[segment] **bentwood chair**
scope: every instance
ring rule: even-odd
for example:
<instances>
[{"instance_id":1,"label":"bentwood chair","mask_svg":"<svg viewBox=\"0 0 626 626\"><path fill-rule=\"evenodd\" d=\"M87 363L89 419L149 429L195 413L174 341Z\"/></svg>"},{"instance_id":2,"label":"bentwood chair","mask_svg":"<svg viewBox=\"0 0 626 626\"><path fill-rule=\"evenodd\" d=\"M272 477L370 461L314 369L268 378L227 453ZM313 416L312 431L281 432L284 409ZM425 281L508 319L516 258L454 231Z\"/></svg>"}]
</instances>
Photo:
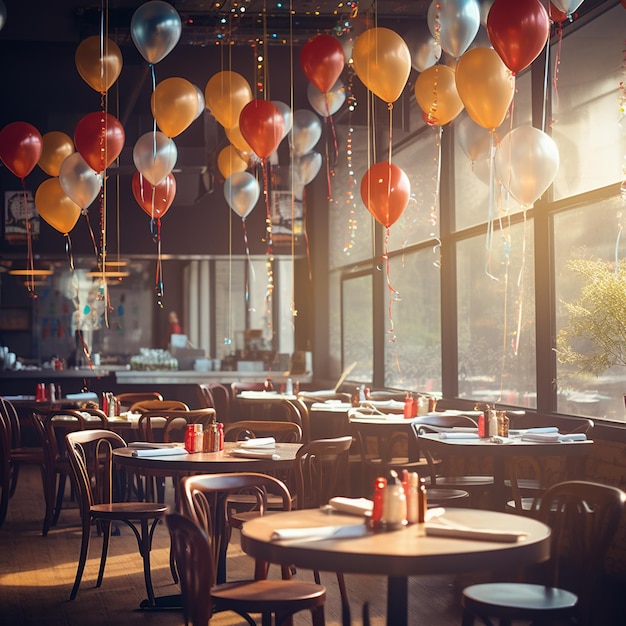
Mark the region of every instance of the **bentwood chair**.
<instances>
[{"instance_id":1,"label":"bentwood chair","mask_svg":"<svg viewBox=\"0 0 626 626\"><path fill-rule=\"evenodd\" d=\"M133 413L143 413L157 411L169 411L174 410L185 411L189 410L189 406L184 402L177 400L164 400L152 399L150 400L142 400L131 405L130 410Z\"/></svg>"},{"instance_id":2,"label":"bentwood chair","mask_svg":"<svg viewBox=\"0 0 626 626\"><path fill-rule=\"evenodd\" d=\"M277 442L286 443L300 443L302 440L302 429L297 423L288 421L252 420L243 420L225 426L224 436L226 441L238 441L244 439L263 437L274 437Z\"/></svg>"},{"instance_id":3,"label":"bentwood chair","mask_svg":"<svg viewBox=\"0 0 626 626\"><path fill-rule=\"evenodd\" d=\"M75 580L70 596L70 601L76 597L86 564L92 528L93 524L98 524L103 536L100 564L96 583L96 587L101 587L111 534L111 522L116 521L124 523L132 530L137 540L139 551L143 560L143 569L148 605L155 606L155 598L151 580L150 563L150 552L155 528L167 511L167 506L163 504L140 502L113 502L113 496L115 475L113 471L112 452L115 448L126 447L126 442L118 435L108 430L94 429L69 433L66 437L66 444L72 470L72 476L79 503L82 522L82 535L80 553ZM173 570L174 582L178 581Z\"/></svg>"},{"instance_id":4,"label":"bentwood chair","mask_svg":"<svg viewBox=\"0 0 626 626\"><path fill-rule=\"evenodd\" d=\"M127 411L134 403L141 402L148 400L163 400L162 395L156 391L145 391L143 392L125 392L117 394L116 397L119 403L121 411Z\"/></svg>"},{"instance_id":5,"label":"bentwood chair","mask_svg":"<svg viewBox=\"0 0 626 626\"><path fill-rule=\"evenodd\" d=\"M184 605L185 623L194 626L207 626L214 612L232 611L243 617L250 626L257 624L249 614L261 613L263 626L271 626L273 617L277 626L286 622L296 613L303 610L311 610L314 626L324 626L324 615L325 589L317 584L288 580L248 580L216 584L216 566L213 557L215 550L214 537L195 520L176 513L166 515L166 521L172 540L173 549L180 576L181 591Z\"/></svg>"},{"instance_id":6,"label":"bentwood chair","mask_svg":"<svg viewBox=\"0 0 626 626\"><path fill-rule=\"evenodd\" d=\"M230 412L231 394L230 389L220 383L197 384L196 390L200 408L215 408L218 420L223 423L228 424L231 420Z\"/></svg>"},{"instance_id":7,"label":"bentwood chair","mask_svg":"<svg viewBox=\"0 0 626 626\"><path fill-rule=\"evenodd\" d=\"M551 555L539 578L530 582L492 582L473 585L464 589L462 597L463 615L463 626L472 626L476 617L486 624L491 624L490 618L498 618L502 626L508 626L515 620L532 620L532 624L561 623L588 625L596 623L593 618L594 599L600 580L606 554L621 521L626 500L626 493L616 487L583 481L568 481L552 486L542 497L536 516L551 527Z\"/></svg>"},{"instance_id":8,"label":"bentwood chair","mask_svg":"<svg viewBox=\"0 0 626 626\"><path fill-rule=\"evenodd\" d=\"M4 415L0 411L0 528L2 525L7 515L10 489L11 471L10 459L11 445L10 426L5 419Z\"/></svg>"}]
</instances>

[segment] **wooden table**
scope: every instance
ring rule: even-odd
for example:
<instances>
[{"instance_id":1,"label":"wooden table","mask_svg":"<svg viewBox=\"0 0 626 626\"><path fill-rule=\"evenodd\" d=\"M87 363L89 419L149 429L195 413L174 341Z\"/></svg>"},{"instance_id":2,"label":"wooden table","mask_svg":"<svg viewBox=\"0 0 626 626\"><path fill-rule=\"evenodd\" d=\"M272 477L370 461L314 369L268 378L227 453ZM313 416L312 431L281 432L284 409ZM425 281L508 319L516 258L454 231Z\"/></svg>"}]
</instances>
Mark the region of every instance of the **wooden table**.
<instances>
[{"instance_id":1,"label":"wooden table","mask_svg":"<svg viewBox=\"0 0 626 626\"><path fill-rule=\"evenodd\" d=\"M408 619L408 576L450 574L506 567L513 569L517 567L544 561L549 558L550 531L548 526L531 518L490 511L460 508L447 510L444 516L446 520L475 528L524 531L528 535L515 543L508 543L427 536L423 524L409 526L399 531L374 533L356 516L324 513L320 510L300 510L274 514L248 521L243 526L241 540L242 549L254 558L285 565L291 564L308 569L359 574L387 575L387 625L392 626L406 626ZM325 527L338 525L342 529L331 539L272 541L272 533L277 529Z\"/></svg>"},{"instance_id":2,"label":"wooden table","mask_svg":"<svg viewBox=\"0 0 626 626\"><path fill-rule=\"evenodd\" d=\"M552 443L524 441L520 438L514 438L511 443L501 444L493 443L489 438L475 439L442 439L439 433L420 434L418 438L418 444L420 448L442 458L451 457L469 457L482 458L491 457L493 461L493 468L494 484L492 492L492 505L495 510L504 510L507 499L507 490L505 482L507 478L506 460L516 456L529 456L542 457L553 456L566 458L568 479L578 477L581 464L581 458L589 454L594 441L590 440L575 442L558 442Z\"/></svg>"}]
</instances>

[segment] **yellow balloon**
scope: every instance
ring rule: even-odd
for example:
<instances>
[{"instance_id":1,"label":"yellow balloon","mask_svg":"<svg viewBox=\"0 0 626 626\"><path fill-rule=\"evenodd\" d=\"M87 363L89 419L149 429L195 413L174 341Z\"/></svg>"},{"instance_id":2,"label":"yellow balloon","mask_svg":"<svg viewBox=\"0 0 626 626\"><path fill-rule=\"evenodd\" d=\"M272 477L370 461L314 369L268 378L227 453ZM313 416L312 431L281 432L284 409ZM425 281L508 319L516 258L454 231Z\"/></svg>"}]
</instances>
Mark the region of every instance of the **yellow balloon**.
<instances>
[{"instance_id":1,"label":"yellow balloon","mask_svg":"<svg viewBox=\"0 0 626 626\"><path fill-rule=\"evenodd\" d=\"M244 159L233 145L228 145L222 149L218 155L217 162L218 168L224 179L228 179L233 173L246 171L249 163Z\"/></svg>"},{"instance_id":2,"label":"yellow balloon","mask_svg":"<svg viewBox=\"0 0 626 626\"><path fill-rule=\"evenodd\" d=\"M244 138L239 128L238 124L234 126L224 129L226 136L230 142L241 154L246 155L250 155L254 154L253 150Z\"/></svg>"},{"instance_id":3,"label":"yellow balloon","mask_svg":"<svg viewBox=\"0 0 626 626\"><path fill-rule=\"evenodd\" d=\"M469 50L460 57L456 69L456 84L459 95L470 117L479 125L491 130L497 128L504 120L514 95L515 83L515 78L494 49L477 47Z\"/></svg>"},{"instance_id":4,"label":"yellow balloon","mask_svg":"<svg viewBox=\"0 0 626 626\"><path fill-rule=\"evenodd\" d=\"M395 102L401 94L407 82L411 69L411 55L408 46L399 34L387 28L377 27L362 32L355 41L352 53L354 71L365 86L385 102L390 103Z\"/></svg>"},{"instance_id":5,"label":"yellow balloon","mask_svg":"<svg viewBox=\"0 0 626 626\"><path fill-rule=\"evenodd\" d=\"M417 102L426 115L428 123L435 125L445 125L454 119L463 109L463 105L457 90L455 80L455 71L450 67L443 65L434 65L423 71L417 78L414 89Z\"/></svg>"},{"instance_id":6,"label":"yellow balloon","mask_svg":"<svg viewBox=\"0 0 626 626\"><path fill-rule=\"evenodd\" d=\"M101 41L100 36L96 35L87 38L80 43L75 54L75 64L81 77L97 92L104 93L115 83L121 72L123 63L120 49L115 42L107 38Z\"/></svg>"},{"instance_id":7,"label":"yellow balloon","mask_svg":"<svg viewBox=\"0 0 626 626\"><path fill-rule=\"evenodd\" d=\"M218 122L225 128L231 128L239 124L239 115L244 106L253 99L251 88L244 77L234 71L220 71L210 78L205 87L205 98L206 106Z\"/></svg>"},{"instance_id":8,"label":"yellow balloon","mask_svg":"<svg viewBox=\"0 0 626 626\"><path fill-rule=\"evenodd\" d=\"M167 137L171 138L175 137L187 129L196 118L198 103L198 96L195 86L184 78L172 77L158 83L151 97L151 110L159 128Z\"/></svg>"},{"instance_id":9,"label":"yellow balloon","mask_svg":"<svg viewBox=\"0 0 626 626\"><path fill-rule=\"evenodd\" d=\"M42 135L42 152L38 162L39 167L50 176L58 176L61 165L65 158L75 151L73 141L67 134L57 131L52 131Z\"/></svg>"},{"instance_id":10,"label":"yellow balloon","mask_svg":"<svg viewBox=\"0 0 626 626\"><path fill-rule=\"evenodd\" d=\"M81 208L70 199L62 188L58 178L51 178L42 182L35 193L35 205L40 216L55 229L64 234L69 233L75 225L81 214Z\"/></svg>"}]
</instances>

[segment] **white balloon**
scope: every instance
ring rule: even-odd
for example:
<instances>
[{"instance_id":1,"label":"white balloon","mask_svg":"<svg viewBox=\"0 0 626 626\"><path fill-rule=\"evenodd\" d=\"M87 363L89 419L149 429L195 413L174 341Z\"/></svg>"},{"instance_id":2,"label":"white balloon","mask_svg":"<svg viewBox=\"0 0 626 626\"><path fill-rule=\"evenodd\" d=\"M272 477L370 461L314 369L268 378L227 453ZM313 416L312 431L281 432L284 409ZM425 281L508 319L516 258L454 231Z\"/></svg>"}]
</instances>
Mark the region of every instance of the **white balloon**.
<instances>
[{"instance_id":1,"label":"white balloon","mask_svg":"<svg viewBox=\"0 0 626 626\"><path fill-rule=\"evenodd\" d=\"M224 194L225 198L232 210L243 219L244 221L256 204L260 194L260 187L257 179L251 173L246 171L233 173L224 183Z\"/></svg>"},{"instance_id":2,"label":"white balloon","mask_svg":"<svg viewBox=\"0 0 626 626\"><path fill-rule=\"evenodd\" d=\"M7 12L6 7L3 1L4 0L0 0L0 29L1 31L3 27L6 22L7 16Z\"/></svg>"},{"instance_id":3,"label":"white balloon","mask_svg":"<svg viewBox=\"0 0 626 626\"><path fill-rule=\"evenodd\" d=\"M311 111L306 109L299 109L294 112L293 117L293 126L291 134L291 148L295 156L301 156L311 151L320 139L322 131L321 123L317 115Z\"/></svg>"},{"instance_id":4,"label":"white balloon","mask_svg":"<svg viewBox=\"0 0 626 626\"><path fill-rule=\"evenodd\" d=\"M432 0L427 13L427 23L432 34L435 38L439 29L439 40L442 48L456 58L460 57L468 48L477 34L480 23L480 8L477 0ZM440 25L437 29L437 21Z\"/></svg>"},{"instance_id":5,"label":"white balloon","mask_svg":"<svg viewBox=\"0 0 626 626\"><path fill-rule=\"evenodd\" d=\"M551 0L554 5L557 8L568 16L575 12L578 7L582 4L583 0Z\"/></svg>"},{"instance_id":6,"label":"white balloon","mask_svg":"<svg viewBox=\"0 0 626 626\"><path fill-rule=\"evenodd\" d=\"M309 184L317 175L320 170L322 163L322 155L317 152L310 152L300 157L299 157L294 160L294 182L303 186Z\"/></svg>"},{"instance_id":7,"label":"white balloon","mask_svg":"<svg viewBox=\"0 0 626 626\"><path fill-rule=\"evenodd\" d=\"M425 22L420 22L405 34L404 38L409 48L411 55L411 65L417 72L422 72L435 64L440 58L442 53L441 46L436 41Z\"/></svg>"},{"instance_id":8,"label":"white balloon","mask_svg":"<svg viewBox=\"0 0 626 626\"><path fill-rule=\"evenodd\" d=\"M97 197L102 186L102 175L95 172L78 152L75 152L65 158L61 164L59 171L59 182L63 190L72 201L82 209L86 209Z\"/></svg>"},{"instance_id":9,"label":"white balloon","mask_svg":"<svg viewBox=\"0 0 626 626\"><path fill-rule=\"evenodd\" d=\"M173 140L169 138L161 131L144 133L137 141L133 149L133 160L136 168L150 183L156 186L160 183L172 172L177 160L177 147Z\"/></svg>"},{"instance_id":10,"label":"white balloon","mask_svg":"<svg viewBox=\"0 0 626 626\"><path fill-rule=\"evenodd\" d=\"M488 15L492 5L493 5L495 0L479 0L480 12L480 23L486 28Z\"/></svg>"},{"instance_id":11,"label":"white balloon","mask_svg":"<svg viewBox=\"0 0 626 626\"><path fill-rule=\"evenodd\" d=\"M341 79L338 79L331 89L326 93L321 92L313 83L309 83L307 90L307 95L309 102L314 110L323 117L328 117L336 113L341 107L345 101L346 97L346 92L345 87Z\"/></svg>"},{"instance_id":12,"label":"white balloon","mask_svg":"<svg viewBox=\"0 0 626 626\"><path fill-rule=\"evenodd\" d=\"M281 101L277 101L273 100L272 103L277 107L283 118L283 123L284 127L283 134L281 140L285 138L291 130L292 126L293 119L292 112L290 106L285 103Z\"/></svg>"},{"instance_id":13,"label":"white balloon","mask_svg":"<svg viewBox=\"0 0 626 626\"><path fill-rule=\"evenodd\" d=\"M470 116L466 114L454 125L455 129L455 135L462 150L471 161L476 162L480 155L488 154L491 146L491 135L488 129L481 126L472 120Z\"/></svg>"}]
</instances>

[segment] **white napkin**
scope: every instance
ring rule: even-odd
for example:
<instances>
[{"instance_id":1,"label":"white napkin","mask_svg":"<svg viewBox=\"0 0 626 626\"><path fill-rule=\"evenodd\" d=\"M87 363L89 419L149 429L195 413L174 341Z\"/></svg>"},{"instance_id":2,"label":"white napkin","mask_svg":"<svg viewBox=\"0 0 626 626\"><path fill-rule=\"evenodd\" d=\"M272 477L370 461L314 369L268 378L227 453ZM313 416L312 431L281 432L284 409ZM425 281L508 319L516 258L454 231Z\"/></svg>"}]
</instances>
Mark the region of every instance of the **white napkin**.
<instances>
[{"instance_id":1,"label":"white napkin","mask_svg":"<svg viewBox=\"0 0 626 626\"><path fill-rule=\"evenodd\" d=\"M335 538L352 538L365 536L369 532L367 526L362 523L355 525L346 525L292 528L280 529L275 529L270 537L272 541L282 540L303 541L314 541Z\"/></svg>"},{"instance_id":2,"label":"white napkin","mask_svg":"<svg viewBox=\"0 0 626 626\"><path fill-rule=\"evenodd\" d=\"M527 537L527 533L522 531L516 531L472 528L456 524L447 524L444 519L438 522L426 523L425 530L426 535L469 539L485 541L505 542L512 543L517 542L519 539Z\"/></svg>"},{"instance_id":3,"label":"white napkin","mask_svg":"<svg viewBox=\"0 0 626 626\"><path fill-rule=\"evenodd\" d=\"M439 434L439 439L480 439L478 433L472 432L443 432Z\"/></svg>"},{"instance_id":4,"label":"white napkin","mask_svg":"<svg viewBox=\"0 0 626 626\"><path fill-rule=\"evenodd\" d=\"M541 443L573 442L580 441L584 441L587 439L584 433L561 434L557 433L526 433L520 438L524 441L529 441Z\"/></svg>"},{"instance_id":5,"label":"white napkin","mask_svg":"<svg viewBox=\"0 0 626 626\"><path fill-rule=\"evenodd\" d=\"M258 438L254 438L239 442L239 446L244 449L257 448L274 448L276 444L276 441L274 437L262 437Z\"/></svg>"},{"instance_id":6,"label":"white napkin","mask_svg":"<svg viewBox=\"0 0 626 626\"><path fill-rule=\"evenodd\" d=\"M187 451L181 447L170 447L168 448L142 448L133 450L132 456L141 458L150 457L172 456L177 455L186 455Z\"/></svg>"},{"instance_id":7,"label":"white napkin","mask_svg":"<svg viewBox=\"0 0 626 626\"><path fill-rule=\"evenodd\" d=\"M242 398L257 399L261 399L265 397L272 396L277 396L278 392L274 391L254 390L245 390L240 392L240 397Z\"/></svg>"},{"instance_id":8,"label":"white napkin","mask_svg":"<svg viewBox=\"0 0 626 626\"><path fill-rule=\"evenodd\" d=\"M373 501L366 498L333 497L329 501L329 506L338 511L350 514L359 515L365 515L372 512L373 505Z\"/></svg>"},{"instance_id":9,"label":"white napkin","mask_svg":"<svg viewBox=\"0 0 626 626\"><path fill-rule=\"evenodd\" d=\"M231 456L254 459L266 459L279 460L281 456L269 450L236 448L230 451Z\"/></svg>"}]
</instances>

